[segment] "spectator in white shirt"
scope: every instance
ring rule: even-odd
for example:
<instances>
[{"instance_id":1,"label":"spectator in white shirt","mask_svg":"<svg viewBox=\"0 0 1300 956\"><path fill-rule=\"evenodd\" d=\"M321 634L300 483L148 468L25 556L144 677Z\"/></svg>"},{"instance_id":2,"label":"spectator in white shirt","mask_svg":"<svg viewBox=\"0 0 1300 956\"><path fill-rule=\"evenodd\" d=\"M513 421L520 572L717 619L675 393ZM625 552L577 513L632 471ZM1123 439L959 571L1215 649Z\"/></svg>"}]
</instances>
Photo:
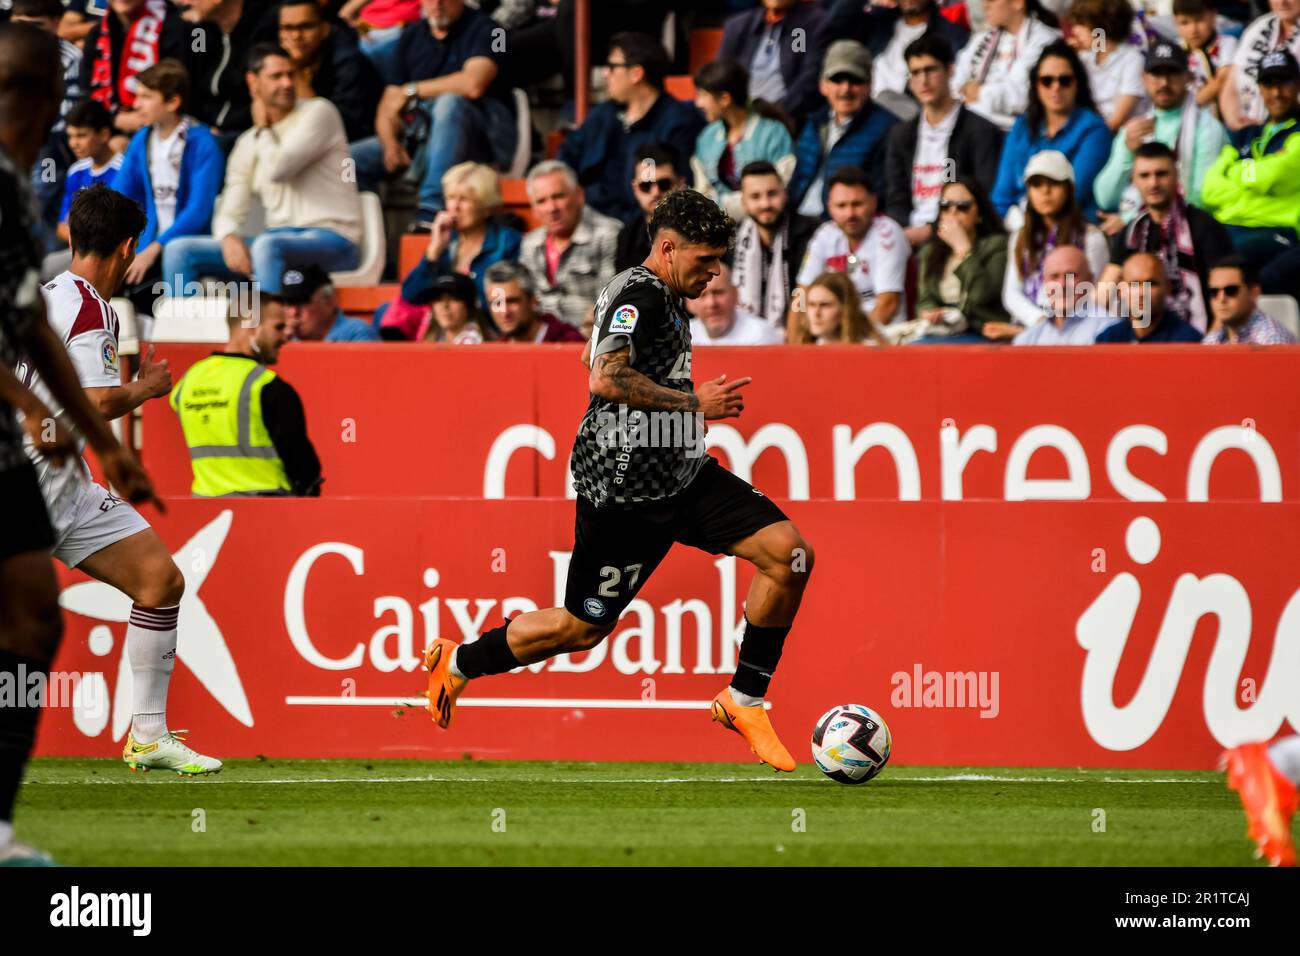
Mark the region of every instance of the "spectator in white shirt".
<instances>
[{"instance_id":1,"label":"spectator in white shirt","mask_svg":"<svg viewBox=\"0 0 1300 956\"><path fill-rule=\"evenodd\" d=\"M1077 51L1087 72L1089 85L1097 111L1101 114L1112 134L1140 110L1145 101L1145 87L1143 82L1144 62L1142 54L1130 42L1135 11L1128 0L1074 0L1066 14L1072 26L1068 41Z\"/></svg>"},{"instance_id":2,"label":"spectator in white shirt","mask_svg":"<svg viewBox=\"0 0 1300 956\"><path fill-rule=\"evenodd\" d=\"M833 272L820 275L797 294L806 297L806 311L797 312L797 323L792 326L789 339L792 344L869 344L884 345L888 344L876 326L864 313L852 282L842 273Z\"/></svg>"},{"instance_id":3,"label":"spectator in white shirt","mask_svg":"<svg viewBox=\"0 0 1300 956\"><path fill-rule=\"evenodd\" d=\"M760 318L737 308L738 294L733 284L729 266L722 262L720 273L714 276L699 297L686 303L687 308L693 317L690 325L692 345L769 345L783 343L782 332Z\"/></svg>"},{"instance_id":4,"label":"spectator in white shirt","mask_svg":"<svg viewBox=\"0 0 1300 956\"><path fill-rule=\"evenodd\" d=\"M283 49L272 43L258 43L250 51L246 76L252 98L253 127L240 135L229 157L221 202L215 212L211 237L187 236L171 240L163 250L164 281L174 284L173 294L182 294L186 285L206 276L228 279L255 279L266 293L279 295L283 272L290 266L315 263L332 272L356 268L362 235L360 206L355 182L344 173L349 167L348 143L339 111L326 99L297 99L292 61ZM265 230L248 244L242 236L253 197L259 198L265 211Z\"/></svg>"},{"instance_id":5,"label":"spectator in white shirt","mask_svg":"<svg viewBox=\"0 0 1300 956\"><path fill-rule=\"evenodd\" d=\"M1007 130L1027 107L1030 93L1029 72L1046 46L1059 37L1056 17L1042 8L1038 0L985 0L984 8L988 29L973 35L959 53L952 80L953 95L963 100L969 108Z\"/></svg>"},{"instance_id":6,"label":"spectator in white shirt","mask_svg":"<svg viewBox=\"0 0 1300 956\"><path fill-rule=\"evenodd\" d=\"M1112 317L1098 310L1092 274L1087 258L1082 250L1074 246L1057 246L1046 258L1043 265L1044 293L1048 314L1046 319L1019 333L1013 341L1013 345L1092 345L1100 332L1114 321Z\"/></svg>"},{"instance_id":7,"label":"spectator in white shirt","mask_svg":"<svg viewBox=\"0 0 1300 956\"><path fill-rule=\"evenodd\" d=\"M860 294L862 307L874 324L882 326L906 317L905 280L911 249L901 226L888 216L877 215L877 201L865 173L856 167L843 167L830 178L827 207L832 220L819 227L810 240L798 278L799 285L805 288L826 271L846 274ZM799 324L795 321L787 323L788 329Z\"/></svg>"}]
</instances>

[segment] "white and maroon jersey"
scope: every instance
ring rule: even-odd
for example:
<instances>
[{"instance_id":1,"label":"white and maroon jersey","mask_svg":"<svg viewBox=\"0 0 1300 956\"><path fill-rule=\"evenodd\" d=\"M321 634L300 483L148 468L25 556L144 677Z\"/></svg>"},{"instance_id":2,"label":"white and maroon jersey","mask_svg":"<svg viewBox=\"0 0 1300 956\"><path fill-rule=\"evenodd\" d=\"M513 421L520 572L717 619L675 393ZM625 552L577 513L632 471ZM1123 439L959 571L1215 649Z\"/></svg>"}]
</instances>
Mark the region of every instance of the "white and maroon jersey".
<instances>
[{"instance_id":1,"label":"white and maroon jersey","mask_svg":"<svg viewBox=\"0 0 1300 956\"><path fill-rule=\"evenodd\" d=\"M849 239L834 221L824 222L814 233L809 242L797 280L799 285L807 287L824 272L846 273L860 294L863 311L869 315L878 293L895 292L900 294L899 304L892 321L905 318L908 312L904 293L907 268L911 247L901 227L891 218L878 214L857 248L851 250Z\"/></svg>"},{"instance_id":2,"label":"white and maroon jersey","mask_svg":"<svg viewBox=\"0 0 1300 956\"><path fill-rule=\"evenodd\" d=\"M118 358L119 321L116 313L87 280L66 270L43 287L49 324L63 343L83 388L121 386ZM70 488L90 480L89 470L83 462L74 462L58 469L34 450L29 439L24 438L25 450L37 469L42 489L52 512L56 509L56 502L66 497ZM63 409L32 366L20 361L16 374L55 415L62 415ZM80 440L78 448L84 448L84 440Z\"/></svg>"}]
</instances>

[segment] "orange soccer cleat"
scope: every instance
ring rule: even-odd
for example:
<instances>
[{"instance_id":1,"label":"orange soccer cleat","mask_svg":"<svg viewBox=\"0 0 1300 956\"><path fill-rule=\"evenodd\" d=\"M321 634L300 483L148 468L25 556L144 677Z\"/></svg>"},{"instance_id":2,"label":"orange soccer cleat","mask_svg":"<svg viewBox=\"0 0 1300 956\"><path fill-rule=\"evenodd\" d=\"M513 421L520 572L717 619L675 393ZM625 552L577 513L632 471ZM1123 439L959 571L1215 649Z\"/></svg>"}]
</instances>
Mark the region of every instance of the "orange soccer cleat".
<instances>
[{"instance_id":1,"label":"orange soccer cleat","mask_svg":"<svg viewBox=\"0 0 1300 956\"><path fill-rule=\"evenodd\" d=\"M458 645L451 640L438 638L424 652L423 665L429 673L427 692L428 708L435 722L443 729L449 728L457 699L467 684L467 680L455 676L450 669L451 655Z\"/></svg>"},{"instance_id":2,"label":"orange soccer cleat","mask_svg":"<svg viewBox=\"0 0 1300 956\"><path fill-rule=\"evenodd\" d=\"M1297 809L1297 787L1278 772L1268 755L1266 744L1257 742L1240 745L1225 751L1220 760L1220 767L1227 772L1227 786L1238 793L1247 817L1249 837L1257 844L1260 854L1273 866L1296 866L1296 853L1291 834L1290 822Z\"/></svg>"},{"instance_id":3,"label":"orange soccer cleat","mask_svg":"<svg viewBox=\"0 0 1300 956\"><path fill-rule=\"evenodd\" d=\"M794 771L796 762L779 739L763 706L744 707L736 704L727 686L711 701L712 718L725 728L739 733L748 743L760 760L778 771Z\"/></svg>"}]
</instances>

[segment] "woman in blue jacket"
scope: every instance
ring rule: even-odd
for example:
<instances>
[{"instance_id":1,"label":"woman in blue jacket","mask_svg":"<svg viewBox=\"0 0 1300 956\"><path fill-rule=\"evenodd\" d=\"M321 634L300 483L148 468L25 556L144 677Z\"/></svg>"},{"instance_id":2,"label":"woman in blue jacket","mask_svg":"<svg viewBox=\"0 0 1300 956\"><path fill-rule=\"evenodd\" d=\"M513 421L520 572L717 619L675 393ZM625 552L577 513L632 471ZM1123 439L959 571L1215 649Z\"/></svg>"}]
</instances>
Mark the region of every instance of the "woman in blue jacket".
<instances>
[{"instance_id":1,"label":"woman in blue jacket","mask_svg":"<svg viewBox=\"0 0 1300 956\"><path fill-rule=\"evenodd\" d=\"M710 123L699 134L691 163L695 189L715 200L736 222L743 216L739 191L740 172L750 162L767 161L775 166L783 181L788 183L795 165L791 132L780 109L763 100L748 101L749 76L747 70L734 60L721 59L703 65L696 74L696 104Z\"/></svg>"},{"instance_id":2,"label":"woman in blue jacket","mask_svg":"<svg viewBox=\"0 0 1300 956\"><path fill-rule=\"evenodd\" d=\"M1005 141L992 197L997 212L1004 216L1025 197L1024 170L1030 157L1043 150L1055 150L1067 156L1074 170L1076 195L1083 201L1085 216L1095 222L1097 213L1093 195L1093 181L1108 159L1112 138L1105 122L1095 109L1085 71L1075 51L1061 39L1046 46L1029 74L1030 92L1027 111L1017 118Z\"/></svg>"},{"instance_id":3,"label":"woman in blue jacket","mask_svg":"<svg viewBox=\"0 0 1300 956\"><path fill-rule=\"evenodd\" d=\"M154 282L161 278L162 248L174 238L209 235L216 197L223 188L225 157L208 127L184 113L190 90L189 76L183 65L174 59L165 59L137 75L139 86L134 110L145 123L132 137L111 187L137 202L146 210L146 227L137 240L136 258L124 277L128 295L138 313L152 315ZM170 183L155 183L151 168L151 149L153 161L171 167Z\"/></svg>"}]
</instances>

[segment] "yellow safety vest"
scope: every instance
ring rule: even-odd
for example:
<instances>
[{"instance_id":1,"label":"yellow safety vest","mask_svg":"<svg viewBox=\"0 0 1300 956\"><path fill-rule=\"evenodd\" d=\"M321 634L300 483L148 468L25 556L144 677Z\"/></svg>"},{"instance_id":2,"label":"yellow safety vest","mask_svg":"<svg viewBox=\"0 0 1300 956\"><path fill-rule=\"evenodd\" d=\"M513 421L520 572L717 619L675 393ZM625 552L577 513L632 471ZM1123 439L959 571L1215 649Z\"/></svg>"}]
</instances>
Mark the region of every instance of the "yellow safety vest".
<instances>
[{"instance_id":1,"label":"yellow safety vest","mask_svg":"<svg viewBox=\"0 0 1300 956\"><path fill-rule=\"evenodd\" d=\"M261 390L277 375L248 356L212 355L193 365L171 392L168 403L178 414L189 450L194 477L192 491L195 496L209 497L262 494L292 490L284 466L277 454L262 417Z\"/></svg>"}]
</instances>

